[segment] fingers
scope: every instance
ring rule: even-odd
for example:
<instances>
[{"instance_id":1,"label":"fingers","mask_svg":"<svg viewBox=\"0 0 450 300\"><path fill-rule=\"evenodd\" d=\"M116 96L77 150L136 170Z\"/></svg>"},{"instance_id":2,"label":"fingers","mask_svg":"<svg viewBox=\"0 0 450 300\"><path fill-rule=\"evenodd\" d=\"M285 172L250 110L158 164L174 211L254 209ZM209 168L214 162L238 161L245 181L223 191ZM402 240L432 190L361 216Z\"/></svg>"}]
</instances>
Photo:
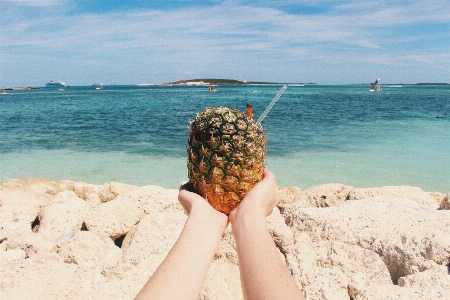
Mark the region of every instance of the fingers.
<instances>
[{"instance_id":1,"label":"fingers","mask_svg":"<svg viewBox=\"0 0 450 300\"><path fill-rule=\"evenodd\" d=\"M180 185L179 191L185 190L188 191L192 191L192 185L189 181L187 182L182 185Z\"/></svg>"},{"instance_id":2,"label":"fingers","mask_svg":"<svg viewBox=\"0 0 450 300\"><path fill-rule=\"evenodd\" d=\"M275 176L273 172L269 171L268 169L264 169L263 175L263 179L267 179L266 178L268 179L275 180Z\"/></svg>"}]
</instances>

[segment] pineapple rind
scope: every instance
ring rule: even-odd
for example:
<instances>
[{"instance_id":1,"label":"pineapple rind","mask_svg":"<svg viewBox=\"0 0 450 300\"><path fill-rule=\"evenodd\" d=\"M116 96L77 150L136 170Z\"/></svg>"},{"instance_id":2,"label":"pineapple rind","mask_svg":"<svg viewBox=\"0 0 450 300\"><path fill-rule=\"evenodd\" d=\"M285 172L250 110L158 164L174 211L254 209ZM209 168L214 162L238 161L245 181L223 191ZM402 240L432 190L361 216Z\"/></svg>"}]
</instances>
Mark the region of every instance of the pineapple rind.
<instances>
[{"instance_id":1,"label":"pineapple rind","mask_svg":"<svg viewBox=\"0 0 450 300\"><path fill-rule=\"evenodd\" d=\"M229 214L258 182L262 180L265 165L264 161L266 154L266 140L263 129L253 120L240 111L225 107L209 108L197 115L194 121L192 121L189 130L189 137L187 149L188 157L188 173L189 179L195 190L207 200L216 210Z\"/></svg>"}]
</instances>

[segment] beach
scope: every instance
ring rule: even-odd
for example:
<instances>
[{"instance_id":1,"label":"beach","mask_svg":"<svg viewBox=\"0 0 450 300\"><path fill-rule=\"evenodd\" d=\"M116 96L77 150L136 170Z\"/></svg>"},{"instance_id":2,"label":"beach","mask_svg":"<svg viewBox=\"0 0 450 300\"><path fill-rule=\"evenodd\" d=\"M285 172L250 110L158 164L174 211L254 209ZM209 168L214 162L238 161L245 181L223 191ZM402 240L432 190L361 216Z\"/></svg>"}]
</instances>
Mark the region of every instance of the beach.
<instances>
[{"instance_id":1,"label":"beach","mask_svg":"<svg viewBox=\"0 0 450 300\"><path fill-rule=\"evenodd\" d=\"M152 274L168 252L182 230L186 217L177 199L178 190L152 185L140 186L111 182L100 185L66 180L40 179L9 179L0 184L0 261L2 272L0 295L2 299L132 299ZM448 194L429 192L410 186L390 186L378 188L360 188L334 183L301 190L297 187L277 188L281 201L267 219L269 230L282 257L307 299L446 299L450 290L450 276L446 266L450 257L450 240L448 234L450 223L450 203ZM238 262L231 230L228 225L208 272L199 299L243 299L240 284Z\"/></svg>"}]
</instances>

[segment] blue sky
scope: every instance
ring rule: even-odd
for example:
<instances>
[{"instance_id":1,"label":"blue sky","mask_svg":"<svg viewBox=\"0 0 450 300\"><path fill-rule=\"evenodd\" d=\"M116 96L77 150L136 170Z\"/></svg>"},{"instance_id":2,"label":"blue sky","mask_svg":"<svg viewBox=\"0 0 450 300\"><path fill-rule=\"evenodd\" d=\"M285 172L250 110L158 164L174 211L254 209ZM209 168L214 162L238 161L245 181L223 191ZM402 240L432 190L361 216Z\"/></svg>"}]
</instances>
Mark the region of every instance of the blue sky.
<instances>
[{"instance_id":1,"label":"blue sky","mask_svg":"<svg viewBox=\"0 0 450 300\"><path fill-rule=\"evenodd\" d=\"M283 82L314 82L320 84L367 83L378 77L387 83L450 82L450 6L448 0L390 1L289 0L263 1L225 0L202 1L184 0L122 1L70 0L0 0L0 86L42 86L50 80L62 80L71 85L89 85L93 83L114 84L162 83L184 79L205 78L220 78Z\"/></svg>"}]
</instances>

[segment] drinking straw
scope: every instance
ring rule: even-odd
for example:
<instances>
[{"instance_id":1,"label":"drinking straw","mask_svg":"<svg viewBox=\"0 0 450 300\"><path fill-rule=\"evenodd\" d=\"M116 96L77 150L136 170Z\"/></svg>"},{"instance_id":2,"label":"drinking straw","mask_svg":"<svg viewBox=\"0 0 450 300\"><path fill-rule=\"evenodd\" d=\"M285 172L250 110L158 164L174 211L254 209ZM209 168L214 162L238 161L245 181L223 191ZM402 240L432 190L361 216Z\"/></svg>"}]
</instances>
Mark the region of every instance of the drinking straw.
<instances>
[{"instance_id":1,"label":"drinking straw","mask_svg":"<svg viewBox=\"0 0 450 300\"><path fill-rule=\"evenodd\" d=\"M287 86L285 84L280 90L275 97L268 106L263 113L259 118L256 123L259 125L260 125L262 121L266 116L271 109L275 103L280 97L285 90L286 90Z\"/></svg>"}]
</instances>

